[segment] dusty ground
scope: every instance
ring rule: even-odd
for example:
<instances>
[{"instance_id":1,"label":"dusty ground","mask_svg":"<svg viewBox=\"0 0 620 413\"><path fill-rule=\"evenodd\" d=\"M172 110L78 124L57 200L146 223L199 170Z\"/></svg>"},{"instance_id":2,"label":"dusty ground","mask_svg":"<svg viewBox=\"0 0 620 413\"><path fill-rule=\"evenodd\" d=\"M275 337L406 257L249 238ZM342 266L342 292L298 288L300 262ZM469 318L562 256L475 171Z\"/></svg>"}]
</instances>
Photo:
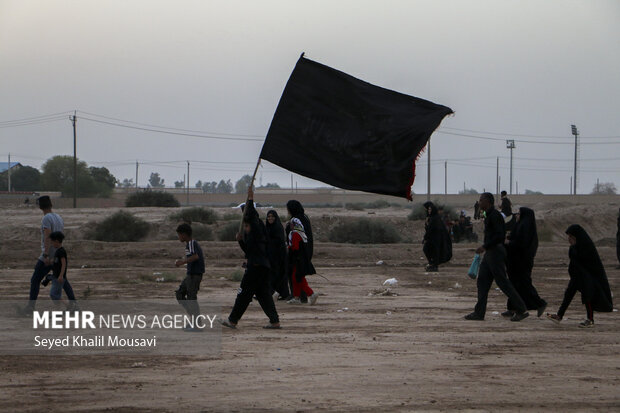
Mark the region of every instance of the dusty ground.
<instances>
[{"instance_id":1,"label":"dusty ground","mask_svg":"<svg viewBox=\"0 0 620 413\"><path fill-rule=\"evenodd\" d=\"M0 411L214 411L218 412L273 411L443 411L459 409L477 411L620 411L620 314L616 313L595 314L596 327L590 331L576 328L585 314L577 296L567 314L568 319L559 326L533 316L520 323L511 323L494 312L504 311L505 299L499 291L491 290L486 322L466 322L461 319L475 304L475 284L465 275L475 244L457 244L453 261L437 274L424 274L421 250L421 223L406 222L407 210L376 210L375 217L399 223L413 243L365 247L317 242L315 263L321 276L309 277L310 283L321 295L315 307L277 304L284 328L280 331L263 331L266 318L256 303L251 305L236 331L223 330L223 349L220 357L98 357L0 356ZM107 244L79 239L87 222L112 212L107 210L63 210L70 238L66 245L72 264L69 276L80 298L170 297L177 284L153 282L155 270L181 278L182 272L170 264L183 250L178 242L164 240L127 244ZM535 284L553 311L558 308L567 279L567 244L559 238L568 223L583 222L597 241L616 298L620 287L620 270L616 269L613 225L617 206L555 208L539 205L540 216L552 230L555 241L541 244L534 273ZM30 209L0 210L0 277L4 298L25 298L37 254L39 213ZM200 294L230 310L238 283L229 279L243 259L235 243L201 242L207 256L207 271ZM331 223L352 215L368 216L368 211L310 210L320 240ZM394 296L369 296L385 279L395 277L400 281ZM161 222L170 211L144 209L135 212L153 222ZM147 367L130 368L138 360ZM386 265L376 266L377 260L384 260Z\"/></svg>"}]
</instances>

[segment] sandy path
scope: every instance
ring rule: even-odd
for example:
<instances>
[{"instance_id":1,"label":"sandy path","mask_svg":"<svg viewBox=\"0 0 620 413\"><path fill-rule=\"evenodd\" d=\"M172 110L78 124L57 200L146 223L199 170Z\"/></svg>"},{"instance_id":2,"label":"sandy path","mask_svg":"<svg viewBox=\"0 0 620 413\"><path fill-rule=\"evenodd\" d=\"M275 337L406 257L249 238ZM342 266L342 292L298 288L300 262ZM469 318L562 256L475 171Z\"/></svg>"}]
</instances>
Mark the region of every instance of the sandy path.
<instances>
[{"instance_id":1,"label":"sandy path","mask_svg":"<svg viewBox=\"0 0 620 413\"><path fill-rule=\"evenodd\" d=\"M471 310L475 301L475 284L464 275L475 245L458 244L452 263L438 274L424 274L419 244L356 246L320 243L316 246L318 271L331 281L315 276L309 282L322 295L315 307L278 304L284 330L267 332L260 327L267 321L256 302L251 305L236 331L223 330L223 349L220 357L162 357L94 356L86 357L0 356L0 411L213 411L217 412L276 411L292 412L331 411L445 411L458 409L476 411L620 411L620 320L618 313L596 314L596 329L582 331L576 327L585 314L577 296L567 314L568 319L560 327L536 316L514 324L493 313L504 310L505 299L498 290L491 291L486 322L465 322L460 318ZM70 243L72 269L69 277L80 298L88 288L91 298L170 297L177 284L152 282L154 270L182 276L169 265L181 248L178 242L162 241L127 244L103 244L75 240ZM242 261L235 243L212 242L203 244L208 257L208 271L200 294L229 311L238 283L227 279ZM37 245L36 235L0 240L0 275L4 297L25 298ZM534 273L535 285L554 311L559 304L567 281L567 245L558 243L542 243ZM614 292L619 293L620 270L615 269L615 250L609 246L599 247ZM398 278L397 296L369 296L386 278ZM143 362L147 367L131 368L134 362ZM381 258L386 266L374 265Z\"/></svg>"}]
</instances>

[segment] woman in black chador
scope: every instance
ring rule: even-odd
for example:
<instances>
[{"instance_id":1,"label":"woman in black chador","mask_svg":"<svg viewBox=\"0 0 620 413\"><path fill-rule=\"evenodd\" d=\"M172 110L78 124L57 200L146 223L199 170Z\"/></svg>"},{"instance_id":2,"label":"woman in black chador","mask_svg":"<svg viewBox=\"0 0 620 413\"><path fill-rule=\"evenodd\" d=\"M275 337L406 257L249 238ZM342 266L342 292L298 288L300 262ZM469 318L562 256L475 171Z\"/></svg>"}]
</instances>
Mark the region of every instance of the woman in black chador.
<instances>
[{"instance_id":1,"label":"woman in black chador","mask_svg":"<svg viewBox=\"0 0 620 413\"><path fill-rule=\"evenodd\" d=\"M438 265L448 262L452 257L452 243L448 232L441 218L435 205L431 202L427 202L423 205L427 212L427 219L425 229L423 251L429 263L425 271L434 272L438 271Z\"/></svg>"},{"instance_id":2,"label":"woman in black chador","mask_svg":"<svg viewBox=\"0 0 620 413\"><path fill-rule=\"evenodd\" d=\"M290 295L287 276L286 275L286 257L287 249L284 228L278 215L274 209L267 212L266 227L268 238L268 242L267 251L271 267L270 270L270 286L272 294L277 293L280 300L287 299Z\"/></svg>"},{"instance_id":3,"label":"woman in black chador","mask_svg":"<svg viewBox=\"0 0 620 413\"><path fill-rule=\"evenodd\" d=\"M536 223L534 211L529 208L521 207L516 218L516 223L512 231L508 237L509 241L506 245L507 253L507 274L509 279L524 302L528 310L532 310L536 309L538 317L542 315L548 303L540 297L536 289L532 284L532 280L531 276L538 245L538 240ZM515 305L509 299L507 303L507 311L501 314L506 317L512 317L515 312Z\"/></svg>"},{"instance_id":4,"label":"woman in black chador","mask_svg":"<svg viewBox=\"0 0 620 413\"><path fill-rule=\"evenodd\" d=\"M570 245L569 252L570 263L569 268L570 281L564 295L564 299L557 313L548 315L551 320L557 323L561 321L576 292L580 290L582 300L587 312L587 319L578 325L579 327L588 328L594 326L593 311L606 312L613 311L612 297L607 277L602 263L593 241L580 225L571 225L566 231Z\"/></svg>"},{"instance_id":5,"label":"woman in black chador","mask_svg":"<svg viewBox=\"0 0 620 413\"><path fill-rule=\"evenodd\" d=\"M299 219L304 229L307 239L307 243L305 243L306 254L308 258L309 262L307 267L308 271L307 275L317 274L312 263L313 251L313 235L311 223L301 203L296 200L289 200L286 205L287 210L290 217ZM302 303L306 303L309 301L306 293L302 291L300 299ZM293 289L293 281L290 277L289 273L289 280L291 293ZM290 229L290 225L287 225L286 230L287 231L286 235L289 236Z\"/></svg>"}]
</instances>

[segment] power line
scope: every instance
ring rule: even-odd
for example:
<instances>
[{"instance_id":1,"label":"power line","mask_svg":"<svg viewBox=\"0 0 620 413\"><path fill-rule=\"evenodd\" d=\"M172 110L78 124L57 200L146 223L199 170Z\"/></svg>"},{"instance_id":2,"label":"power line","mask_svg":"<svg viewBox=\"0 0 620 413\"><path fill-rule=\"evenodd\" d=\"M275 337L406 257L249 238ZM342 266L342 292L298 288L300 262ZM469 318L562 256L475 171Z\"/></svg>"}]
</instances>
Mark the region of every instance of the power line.
<instances>
[{"instance_id":1,"label":"power line","mask_svg":"<svg viewBox=\"0 0 620 413\"><path fill-rule=\"evenodd\" d=\"M501 138L488 137L465 134L452 132L448 132L440 130L437 130L436 133L472 138L485 140L498 141L505 141L505 139ZM516 142L523 143L539 144L568 145L573 145L573 142L544 142L540 141L520 140L515 140ZM620 144L620 141L616 142L594 142L586 141L587 145L601 145Z\"/></svg>"},{"instance_id":2,"label":"power line","mask_svg":"<svg viewBox=\"0 0 620 413\"><path fill-rule=\"evenodd\" d=\"M42 124L47 123L54 122L62 120L67 120L67 117L63 116L64 117L60 117L43 119L35 121L30 121L18 123L6 124L0 124L0 128L8 128L26 126Z\"/></svg>"},{"instance_id":3,"label":"power line","mask_svg":"<svg viewBox=\"0 0 620 413\"><path fill-rule=\"evenodd\" d=\"M194 137L206 139L214 139L228 141L257 141L262 142L265 140L262 138L254 138L232 137L217 136L205 134L197 134L191 133L177 132L165 130L161 130L143 127L128 125L112 122L99 120L85 117L81 116L80 119L83 120L109 125L137 130L148 131L158 133L182 136Z\"/></svg>"},{"instance_id":4,"label":"power line","mask_svg":"<svg viewBox=\"0 0 620 413\"><path fill-rule=\"evenodd\" d=\"M263 135L243 134L233 133L216 132L208 131L185 129L164 126L144 123L106 116L84 111L78 111L79 113L83 113L89 115L110 120L148 127L159 129L163 129L172 131L176 131L192 133L212 135L232 136L237 137L249 137L262 138L265 136Z\"/></svg>"},{"instance_id":5,"label":"power line","mask_svg":"<svg viewBox=\"0 0 620 413\"><path fill-rule=\"evenodd\" d=\"M533 171L561 171L563 172L572 171L572 167L563 168L558 166L556 167L543 167L539 168L527 167L514 167L514 169ZM488 163L475 163L467 162L453 161L452 164L460 166L471 166L475 167L492 168L496 166ZM585 169L582 171L587 172L595 173L598 172L620 172L620 169L606 168L601 168L599 169ZM504 166L500 169L509 170L509 166Z\"/></svg>"},{"instance_id":6,"label":"power line","mask_svg":"<svg viewBox=\"0 0 620 413\"><path fill-rule=\"evenodd\" d=\"M454 130L459 131L483 134L497 135L508 136L522 137L531 138L538 138L561 139L573 139L572 137L564 136L542 135L517 134L513 133L499 132L493 132L464 129L448 127L442 127L442 129ZM620 136L592 136L588 138L605 139L616 139L620 138Z\"/></svg>"},{"instance_id":7,"label":"power line","mask_svg":"<svg viewBox=\"0 0 620 413\"><path fill-rule=\"evenodd\" d=\"M0 121L0 124L18 123L35 120L39 120L45 118L56 117L61 115L68 116L70 113L70 111L66 111L64 112L60 112L52 114L35 116L31 117L24 118L11 120Z\"/></svg>"}]
</instances>

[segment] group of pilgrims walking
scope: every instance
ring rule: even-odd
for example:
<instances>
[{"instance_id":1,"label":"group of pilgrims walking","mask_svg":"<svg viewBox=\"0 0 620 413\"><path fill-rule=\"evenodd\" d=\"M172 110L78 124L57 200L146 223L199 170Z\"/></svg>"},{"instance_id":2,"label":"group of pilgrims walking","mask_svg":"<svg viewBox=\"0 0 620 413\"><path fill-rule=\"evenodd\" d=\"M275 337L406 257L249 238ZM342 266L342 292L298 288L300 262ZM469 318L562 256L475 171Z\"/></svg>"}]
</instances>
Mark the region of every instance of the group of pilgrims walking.
<instances>
[{"instance_id":1,"label":"group of pilgrims walking","mask_svg":"<svg viewBox=\"0 0 620 413\"><path fill-rule=\"evenodd\" d=\"M243 207L243 232L237 233L237 240L246 257L245 270L233 308L228 318L220 322L223 326L234 329L254 297L258 300L259 304L269 319L269 323L263 328L270 329L280 329L280 322L274 300L284 300L289 304L316 303L318 296L307 283L306 276L317 273L311 261L313 252L313 238L311 224L300 202L293 199L287 203L287 210L291 218L285 229L275 209L268 211L265 224L260 218L254 204L253 189L249 188L247 201Z\"/></svg>"},{"instance_id":2,"label":"group of pilgrims walking","mask_svg":"<svg viewBox=\"0 0 620 413\"><path fill-rule=\"evenodd\" d=\"M289 304L316 303L319 295L309 286L306 276L317 273L312 263L314 240L310 221L299 201L291 199L286 205L290 219L285 226L275 210L269 210L264 223L255 208L253 191L250 187L244 209L242 229L236 238L245 255L245 271L232 310L226 319L220 320L222 325L229 328L235 328L253 299L257 300L270 322L264 328L279 329L281 324L274 301L284 301ZM535 214L532 209L523 206L513 215L509 199L503 194L501 211L495 208L493 195L485 191L476 204L484 220L484 242L475 251L482 256L477 275L477 301L473 312L465 316L465 320L485 320L488 295L493 281L508 298L503 316L519 322L529 316L528 311L535 310L539 318L543 315L548 305L539 295L532 282L532 272L538 248L538 236ZM594 326L594 312L613 312L612 296L605 269L592 239L580 225L574 224L567 228L570 261L568 271L570 278L562 303L557 312L546 316L553 322L560 323L575 294L579 292L586 311L586 318L578 327L589 328ZM69 300L67 311L78 311L74 292L67 278L67 255L62 245L64 224L60 216L52 212L52 204L48 195L37 199L43 215L41 227L41 255L37 261L31 281L29 304L24 308L19 308L18 313L25 315L32 314L41 285L53 284L49 295L55 303L62 304L62 289ZM185 244L185 258L175 261L177 268L186 264L187 274L175 293L178 301L190 315L198 315L197 295L205 269L204 256L198 242L192 238L192 227L186 223L177 228L178 239ZM423 249L428 261L427 271L434 272L452 258L452 244L449 232L436 206L430 201L424 204L427 213ZM620 214L618 215L617 256L620 262ZM511 229L507 236L507 221L511 222ZM192 327L187 327L185 331L198 331Z\"/></svg>"},{"instance_id":3,"label":"group of pilgrims walking","mask_svg":"<svg viewBox=\"0 0 620 413\"><path fill-rule=\"evenodd\" d=\"M539 318L544 314L548 304L539 295L532 282L532 272L538 247L538 237L535 214L531 208L521 207L514 215L511 210L511 203L503 192L501 212L494 205L494 196L488 192L482 194L476 204L482 211L484 218L484 243L476 249L476 254L483 254L477 274L477 301L473 312L463 317L467 320L484 320L487 306L488 294L494 280L502 292L508 297L506 310L501 315L515 322L521 321L529 316L528 310L535 310ZM581 292L581 300L586 310L586 319L578 325L583 328L590 328L594 326L594 312L613 312L612 294L604 267L594 243L585 230L579 224L572 224L567 229L570 261L568 271L570 278L561 306L556 313L545 315L553 322L560 323L567 309L577 292ZM424 204L427 212L423 250L428 260L427 271L438 271L438 265L448 262L452 256L452 247L450 237L435 205L430 201ZM618 220L617 245L617 255L620 262L620 214ZM511 224L511 229L507 236L507 221Z\"/></svg>"}]
</instances>

